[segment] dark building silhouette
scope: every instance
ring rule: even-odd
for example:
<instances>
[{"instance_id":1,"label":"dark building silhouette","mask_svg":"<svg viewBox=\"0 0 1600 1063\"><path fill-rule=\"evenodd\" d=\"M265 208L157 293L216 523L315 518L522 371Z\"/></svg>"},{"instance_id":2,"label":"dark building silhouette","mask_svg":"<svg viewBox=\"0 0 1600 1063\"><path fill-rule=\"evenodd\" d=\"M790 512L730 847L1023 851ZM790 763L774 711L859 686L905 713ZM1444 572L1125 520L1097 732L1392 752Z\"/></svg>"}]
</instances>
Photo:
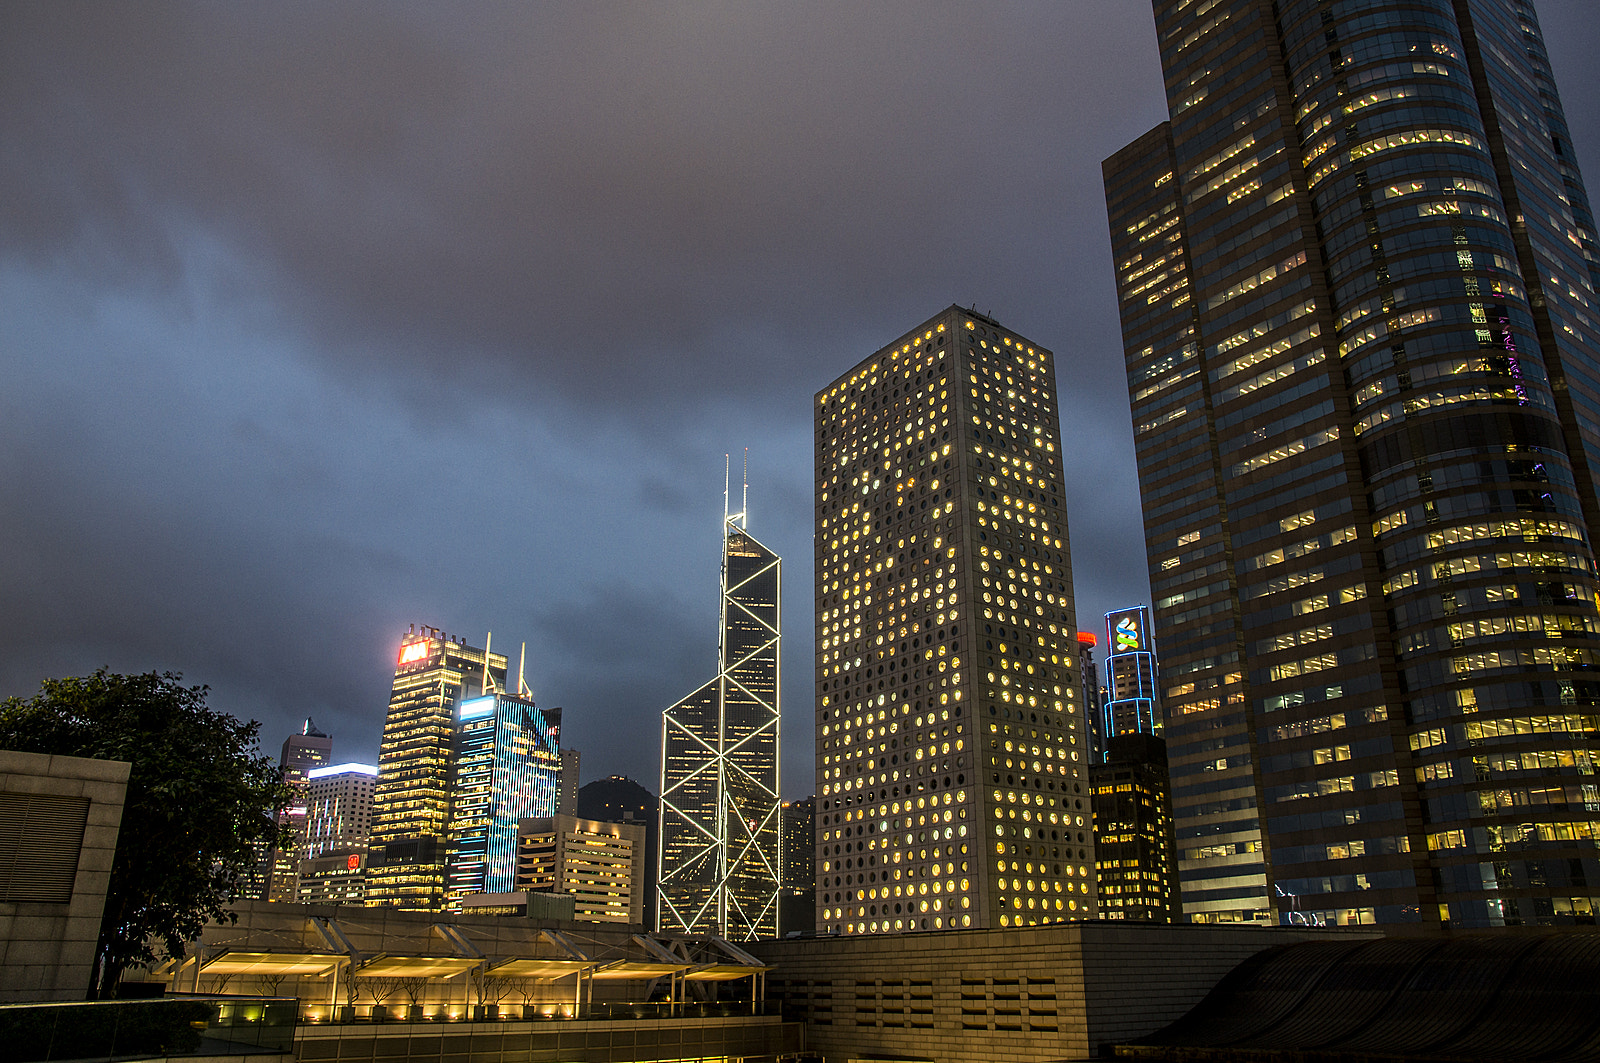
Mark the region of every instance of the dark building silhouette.
<instances>
[{"instance_id":1,"label":"dark building silhouette","mask_svg":"<svg viewBox=\"0 0 1600 1063\"><path fill-rule=\"evenodd\" d=\"M1103 918L1173 922L1179 909L1170 790L1165 741L1158 736L1136 732L1113 736L1108 742L1105 762L1091 765L1090 776L1093 799L1100 913Z\"/></svg>"},{"instance_id":2,"label":"dark building silhouette","mask_svg":"<svg viewBox=\"0 0 1600 1063\"><path fill-rule=\"evenodd\" d=\"M1094 653L1097 643L1096 633L1088 631L1079 631L1077 636L1080 679L1080 695L1085 728L1087 756L1091 765L1103 759L1102 714L1102 692L1098 667Z\"/></svg>"},{"instance_id":3,"label":"dark building silhouette","mask_svg":"<svg viewBox=\"0 0 1600 1063\"><path fill-rule=\"evenodd\" d=\"M656 906L656 876L659 848L659 802L649 790L628 777L617 775L592 781L578 789L576 816L583 819L617 823L642 824L645 828L643 920L648 928L654 929Z\"/></svg>"},{"instance_id":4,"label":"dark building silhouette","mask_svg":"<svg viewBox=\"0 0 1600 1063\"><path fill-rule=\"evenodd\" d=\"M1600 622L1593 541L1600 442L1600 369L1594 224L1531 3L1493 0L1332 4L1303 0L1156 1L1170 118L1104 163L1156 622L1185 917L1198 921L1408 922L1457 926L1591 922L1600 899L1595 764Z\"/></svg>"},{"instance_id":5,"label":"dark building silhouette","mask_svg":"<svg viewBox=\"0 0 1600 1063\"><path fill-rule=\"evenodd\" d=\"M784 802L782 806L782 880L780 886L779 930L782 935L815 932L815 796L800 800Z\"/></svg>"},{"instance_id":6,"label":"dark building silhouette","mask_svg":"<svg viewBox=\"0 0 1600 1063\"><path fill-rule=\"evenodd\" d=\"M279 824L291 832L289 843L272 852L263 900L292 903L297 900L298 864L306 849L310 792L310 772L327 764L331 759L333 739L318 729L308 716L301 731L286 738L281 748L280 767L283 779L292 791L290 802L279 815Z\"/></svg>"}]
</instances>

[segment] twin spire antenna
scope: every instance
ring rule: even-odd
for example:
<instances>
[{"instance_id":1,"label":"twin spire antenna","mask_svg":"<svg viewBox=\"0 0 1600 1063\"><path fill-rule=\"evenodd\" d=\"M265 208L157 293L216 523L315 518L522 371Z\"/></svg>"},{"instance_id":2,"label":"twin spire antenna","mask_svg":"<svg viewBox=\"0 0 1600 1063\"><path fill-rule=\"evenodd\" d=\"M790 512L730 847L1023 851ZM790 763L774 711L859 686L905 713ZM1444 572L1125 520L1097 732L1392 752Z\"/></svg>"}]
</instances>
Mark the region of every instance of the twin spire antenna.
<instances>
[{"instance_id":1,"label":"twin spire antenna","mask_svg":"<svg viewBox=\"0 0 1600 1063\"><path fill-rule=\"evenodd\" d=\"M486 638L481 686L483 694L500 693L489 667L492 644L492 632L488 632ZM517 678L517 696L525 698L531 697L531 689L528 685L525 678L526 645L525 640L521 645Z\"/></svg>"},{"instance_id":2,"label":"twin spire antenna","mask_svg":"<svg viewBox=\"0 0 1600 1063\"><path fill-rule=\"evenodd\" d=\"M739 512L729 514L730 493L731 455L725 454L724 517L724 522L737 521L740 529L745 529L747 525L748 483L748 446L743 451L743 478L741 508Z\"/></svg>"}]
</instances>

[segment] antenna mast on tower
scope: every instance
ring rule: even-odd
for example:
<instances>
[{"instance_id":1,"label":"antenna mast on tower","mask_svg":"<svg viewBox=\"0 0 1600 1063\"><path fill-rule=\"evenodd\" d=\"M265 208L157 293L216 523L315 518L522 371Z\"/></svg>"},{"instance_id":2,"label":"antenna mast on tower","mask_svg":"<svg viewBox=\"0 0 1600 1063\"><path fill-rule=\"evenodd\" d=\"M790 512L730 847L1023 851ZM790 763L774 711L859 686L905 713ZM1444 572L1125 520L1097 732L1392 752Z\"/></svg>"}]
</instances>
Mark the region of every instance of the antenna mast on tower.
<instances>
[{"instance_id":1,"label":"antenna mast on tower","mask_svg":"<svg viewBox=\"0 0 1600 1063\"><path fill-rule=\"evenodd\" d=\"M743 457L743 485L741 503L741 509L738 515L741 529L747 529L748 475L748 447L745 447Z\"/></svg>"},{"instance_id":2,"label":"antenna mast on tower","mask_svg":"<svg viewBox=\"0 0 1600 1063\"><path fill-rule=\"evenodd\" d=\"M499 693L489 667L489 662L492 645L492 632L487 632L482 673L481 688L483 694Z\"/></svg>"}]
</instances>

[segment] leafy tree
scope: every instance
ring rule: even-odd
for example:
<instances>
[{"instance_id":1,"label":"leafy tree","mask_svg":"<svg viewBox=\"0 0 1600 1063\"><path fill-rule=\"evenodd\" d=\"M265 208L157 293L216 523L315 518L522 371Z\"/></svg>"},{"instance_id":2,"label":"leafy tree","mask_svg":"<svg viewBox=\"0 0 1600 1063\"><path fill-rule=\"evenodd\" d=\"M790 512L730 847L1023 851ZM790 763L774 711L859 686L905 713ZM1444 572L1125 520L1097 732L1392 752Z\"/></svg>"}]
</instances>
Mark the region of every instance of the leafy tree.
<instances>
[{"instance_id":1,"label":"leafy tree","mask_svg":"<svg viewBox=\"0 0 1600 1063\"><path fill-rule=\"evenodd\" d=\"M109 997L127 966L154 963L158 943L172 959L183 956L185 942L197 938L208 921L231 922L236 918L224 906L241 895L259 866L261 855L280 842L276 813L290 796L276 764L258 752L258 722L243 723L206 705L206 686L183 687L178 673L120 675L101 669L90 676L45 680L38 695L28 699L9 698L0 704L0 748L47 754L122 760L132 763L127 795L99 938L91 996Z\"/></svg>"}]
</instances>

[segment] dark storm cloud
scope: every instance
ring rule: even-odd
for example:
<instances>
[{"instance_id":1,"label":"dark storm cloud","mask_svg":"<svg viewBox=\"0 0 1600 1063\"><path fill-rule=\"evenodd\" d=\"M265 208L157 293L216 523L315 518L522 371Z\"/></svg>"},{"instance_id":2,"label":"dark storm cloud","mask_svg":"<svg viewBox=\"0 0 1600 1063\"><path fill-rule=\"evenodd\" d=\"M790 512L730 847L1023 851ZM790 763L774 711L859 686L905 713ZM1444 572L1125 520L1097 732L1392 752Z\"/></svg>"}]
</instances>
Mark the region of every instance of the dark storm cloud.
<instances>
[{"instance_id":1,"label":"dark storm cloud","mask_svg":"<svg viewBox=\"0 0 1600 1063\"><path fill-rule=\"evenodd\" d=\"M786 793L810 791L811 394L821 385L945 304L973 304L1057 353L1079 618L1147 597L1099 162L1164 115L1151 15L1137 0L983 4L70 4L0 3L0 683L0 693L30 693L44 675L170 667L213 686L215 703L262 721L269 749L308 713L335 736L338 757L374 758L399 634L414 621L514 650L525 638L537 697L566 708L568 738L585 751L585 778L619 770L652 781L661 708L705 681L714 658L722 454L751 447L750 530L785 558ZM1541 4L1578 149L1595 174L1594 94L1582 79L1596 42L1588 4Z\"/></svg>"},{"instance_id":2,"label":"dark storm cloud","mask_svg":"<svg viewBox=\"0 0 1600 1063\"><path fill-rule=\"evenodd\" d=\"M929 290L995 302L983 275L1036 278L1022 290L1008 282L1004 301L1026 306L1056 296L1061 278L1022 265L1059 257L1060 214L1042 222L1036 205L1060 199L1061 168L1075 156L1091 166L1120 133L1109 115L1125 108L1109 88L1119 45L1148 55L1142 18L1112 20L1117 5L1016 5L1008 18L976 18L970 8L917 5L601 5L465 7L448 17L395 5L181 6L177 5L14 6L8 15L5 172L16 193L0 215L8 242L39 261L69 256L85 268L162 283L181 272L196 227L246 253L275 303L315 336L314 356L375 362L384 374L407 361L436 376L441 355L515 372L571 397L613 402L643 377L662 399L683 391L767 395L774 372L814 373L815 346L797 339L860 330L865 347L881 341L885 309L923 316ZM1070 50L1077 25L1097 13L1126 37ZM752 359L747 337L763 331L778 340ZM1088 122L1061 124L1065 101Z\"/></svg>"},{"instance_id":3,"label":"dark storm cloud","mask_svg":"<svg viewBox=\"0 0 1600 1063\"><path fill-rule=\"evenodd\" d=\"M608 773L626 774L653 787L659 768L659 736L662 710L714 678L717 650L715 627L693 622L705 611L686 608L687 603L663 592L647 595L630 585L613 582L592 588L583 598L551 602L542 607L534 624L548 658L537 662L539 676L529 675L535 699L547 700L544 690L560 690L567 703L578 707L564 718L563 743L580 750L590 765L609 764ZM596 668L595 646L605 646L604 667ZM685 587L686 596L706 587ZM585 779L599 774L592 769L583 772Z\"/></svg>"}]
</instances>

